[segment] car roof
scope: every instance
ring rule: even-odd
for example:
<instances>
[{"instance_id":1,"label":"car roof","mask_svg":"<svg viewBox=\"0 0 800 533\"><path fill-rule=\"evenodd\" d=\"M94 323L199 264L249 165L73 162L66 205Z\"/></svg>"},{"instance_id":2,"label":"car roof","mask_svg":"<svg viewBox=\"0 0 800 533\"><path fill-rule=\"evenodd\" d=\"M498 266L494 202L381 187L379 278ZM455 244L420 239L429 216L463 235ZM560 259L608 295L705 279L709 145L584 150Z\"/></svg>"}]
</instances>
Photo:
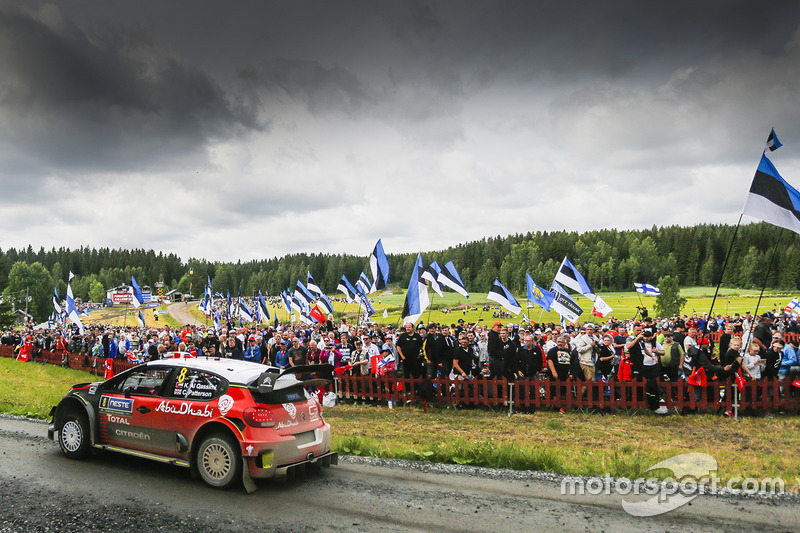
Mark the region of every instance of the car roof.
<instances>
[{"instance_id":1,"label":"car roof","mask_svg":"<svg viewBox=\"0 0 800 533\"><path fill-rule=\"evenodd\" d=\"M147 365L152 366L184 367L211 372L220 375L230 382L248 385L257 379L259 375L268 370L280 371L277 368L248 361L215 357L193 357L177 353L176 357L152 361Z\"/></svg>"}]
</instances>

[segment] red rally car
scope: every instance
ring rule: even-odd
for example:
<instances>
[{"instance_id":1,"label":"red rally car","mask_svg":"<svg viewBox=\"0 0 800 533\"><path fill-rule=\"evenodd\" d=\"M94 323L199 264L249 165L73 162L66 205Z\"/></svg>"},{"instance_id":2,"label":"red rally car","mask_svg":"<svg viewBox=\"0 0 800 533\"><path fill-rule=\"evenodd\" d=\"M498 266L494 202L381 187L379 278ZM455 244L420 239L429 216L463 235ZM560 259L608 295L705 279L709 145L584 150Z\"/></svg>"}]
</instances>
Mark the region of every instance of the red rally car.
<instances>
[{"instance_id":1,"label":"red rally car","mask_svg":"<svg viewBox=\"0 0 800 533\"><path fill-rule=\"evenodd\" d=\"M168 358L139 365L104 382L76 384L51 412L52 419L47 436L58 441L63 453L70 458L83 458L93 449L116 451L190 468L212 487L227 488L241 481L249 492L255 489L253 479L293 473L295 468L311 464L326 466L339 463L337 454L330 451L330 425L323 420L321 403L305 389L332 381L332 365L320 365L297 367L282 371L276 368L239 360L200 357L192 358L189 354L175 353Z\"/></svg>"}]
</instances>

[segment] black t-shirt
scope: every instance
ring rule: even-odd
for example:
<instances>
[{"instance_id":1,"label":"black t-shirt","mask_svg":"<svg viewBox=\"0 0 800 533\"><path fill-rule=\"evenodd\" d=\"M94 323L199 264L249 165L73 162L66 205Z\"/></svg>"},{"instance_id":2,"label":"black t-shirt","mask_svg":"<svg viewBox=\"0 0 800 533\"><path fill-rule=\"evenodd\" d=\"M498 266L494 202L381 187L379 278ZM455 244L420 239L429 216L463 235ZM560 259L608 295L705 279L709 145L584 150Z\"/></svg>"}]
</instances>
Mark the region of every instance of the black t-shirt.
<instances>
[{"instance_id":1,"label":"black t-shirt","mask_svg":"<svg viewBox=\"0 0 800 533\"><path fill-rule=\"evenodd\" d=\"M542 351L540 347L534 344L530 350L523 345L517 349L515 359L511 369L514 373L521 372L524 377L533 377L543 369L543 360Z\"/></svg>"},{"instance_id":2,"label":"black t-shirt","mask_svg":"<svg viewBox=\"0 0 800 533\"><path fill-rule=\"evenodd\" d=\"M472 346L468 346L466 350L459 345L454 351L452 359L457 360L460 369L466 373L468 378L476 373L473 369L477 360L477 358L472 350Z\"/></svg>"},{"instance_id":3,"label":"black t-shirt","mask_svg":"<svg viewBox=\"0 0 800 533\"><path fill-rule=\"evenodd\" d=\"M554 365L557 375L557 379L561 380L565 380L569 377L571 366L571 349L568 347L561 349L557 346L548 351L547 357L548 361L552 361Z\"/></svg>"},{"instance_id":4,"label":"black t-shirt","mask_svg":"<svg viewBox=\"0 0 800 533\"><path fill-rule=\"evenodd\" d=\"M345 344L334 345L334 349L338 347L338 349L342 355L341 362L342 365L346 365L350 363L352 354L355 349L354 345L349 343ZM327 343L325 347L328 347Z\"/></svg>"},{"instance_id":5,"label":"black t-shirt","mask_svg":"<svg viewBox=\"0 0 800 533\"><path fill-rule=\"evenodd\" d=\"M615 355L612 347L604 345L599 346L598 359L596 363L596 367L599 372L605 376L608 376L612 371L613 359L609 359L605 361L600 359L603 358Z\"/></svg>"},{"instance_id":6,"label":"black t-shirt","mask_svg":"<svg viewBox=\"0 0 800 533\"><path fill-rule=\"evenodd\" d=\"M755 328L753 332L753 337L761 341L767 348L766 350L769 351L769 347L771 343L772 339L772 329L763 322L760 322Z\"/></svg>"},{"instance_id":7,"label":"black t-shirt","mask_svg":"<svg viewBox=\"0 0 800 533\"><path fill-rule=\"evenodd\" d=\"M719 353L727 356L727 352L729 347L730 341L732 336L728 333L724 333L720 335L719 348Z\"/></svg>"},{"instance_id":8,"label":"black t-shirt","mask_svg":"<svg viewBox=\"0 0 800 533\"><path fill-rule=\"evenodd\" d=\"M404 357L411 360L418 359L423 343L422 337L417 333L408 334L407 332L403 332L399 337L397 343L397 347L401 350Z\"/></svg>"},{"instance_id":9,"label":"black t-shirt","mask_svg":"<svg viewBox=\"0 0 800 533\"><path fill-rule=\"evenodd\" d=\"M726 377L734 376L740 368L739 358L741 355L737 350L733 349L729 349L725 352L722 364L723 364L723 368L731 364L731 368L727 371L723 372Z\"/></svg>"},{"instance_id":10,"label":"black t-shirt","mask_svg":"<svg viewBox=\"0 0 800 533\"><path fill-rule=\"evenodd\" d=\"M762 371L762 378L773 378L777 377L778 371L782 356L782 352L777 352L772 349L766 351L764 358L766 363Z\"/></svg>"}]
</instances>

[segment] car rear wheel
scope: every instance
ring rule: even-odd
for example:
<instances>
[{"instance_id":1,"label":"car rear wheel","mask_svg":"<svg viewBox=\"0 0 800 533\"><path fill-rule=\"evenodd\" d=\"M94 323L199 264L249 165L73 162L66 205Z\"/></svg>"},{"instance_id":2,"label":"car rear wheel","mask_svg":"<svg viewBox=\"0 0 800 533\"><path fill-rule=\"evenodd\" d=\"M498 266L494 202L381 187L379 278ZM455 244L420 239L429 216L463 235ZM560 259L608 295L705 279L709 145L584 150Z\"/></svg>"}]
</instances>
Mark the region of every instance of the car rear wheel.
<instances>
[{"instance_id":1,"label":"car rear wheel","mask_svg":"<svg viewBox=\"0 0 800 533\"><path fill-rule=\"evenodd\" d=\"M202 479L209 485L215 488L225 489L231 487L241 479L243 463L242 457L237 445L229 436L222 434L213 434L204 438L198 448L196 459L196 465Z\"/></svg>"},{"instance_id":2,"label":"car rear wheel","mask_svg":"<svg viewBox=\"0 0 800 533\"><path fill-rule=\"evenodd\" d=\"M86 415L82 413L70 413L63 418L59 429L59 444L61 449L65 456L71 459L79 459L85 457L89 450L89 429Z\"/></svg>"}]
</instances>

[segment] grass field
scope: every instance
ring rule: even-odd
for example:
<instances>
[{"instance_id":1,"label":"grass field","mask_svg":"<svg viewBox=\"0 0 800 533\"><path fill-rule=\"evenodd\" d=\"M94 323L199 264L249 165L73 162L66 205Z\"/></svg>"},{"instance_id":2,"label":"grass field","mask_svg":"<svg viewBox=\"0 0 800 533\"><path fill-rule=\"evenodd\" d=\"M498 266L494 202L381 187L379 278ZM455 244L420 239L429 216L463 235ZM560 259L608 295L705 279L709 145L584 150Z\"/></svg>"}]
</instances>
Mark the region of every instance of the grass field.
<instances>
[{"instance_id":1,"label":"grass field","mask_svg":"<svg viewBox=\"0 0 800 533\"><path fill-rule=\"evenodd\" d=\"M427 413L418 407L407 406L391 410L385 406L340 405L323 411L331 425L334 449L344 454L546 471L573 474L637 477L655 463L681 453L705 452L718 459L720 479L781 477L785 482L787 490L798 491L800 487L800 417L780 416L773 418L744 418L739 422L709 415L661 417L619 414L606 416L571 413L565 415L549 412L508 416L505 411L455 410L430 407ZM85 372L0 358L0 412L44 419L73 384L98 379Z\"/></svg>"},{"instance_id":2,"label":"grass field","mask_svg":"<svg viewBox=\"0 0 800 533\"><path fill-rule=\"evenodd\" d=\"M496 303L486 300L485 295L472 295L469 299L448 291L443 297L429 290L431 306L422 316L422 320L440 323L456 323L460 317L467 322L477 322L481 319L488 322L493 321L493 312L501 310ZM759 290L721 289L714 307L714 313L732 314L737 312L743 314L747 311L754 312L759 296ZM614 310L613 315L618 318L629 318L636 315L638 306L647 307L652 313L656 298L633 292L600 293L600 295ZM399 324L405 296L400 290L392 293L377 293L372 295L372 302L376 312L372 319L383 324ZM688 314L708 312L714 295L715 287L694 287L681 289L681 295L688 300L683 312ZM759 308L759 312L775 309L780 310L796 295L783 292L770 291L765 293ZM553 312L543 312L540 307L523 310L530 320L537 322L559 322L559 316ZM333 302L337 321L344 315L350 320L358 318L359 309L357 304L346 304L342 302ZM574 298L584 310L582 321L597 320L591 315L592 303L582 296ZM280 321L285 322L291 319L282 306L280 308L270 307L270 313L277 313ZM195 307L189 312L201 322L209 322ZM508 322L520 323L521 316L503 319ZM525 295L515 295L522 306L526 305ZM481 311L485 303L493 306L491 311ZM99 314L91 320L102 321L105 317ZM383 318L384 309L388 317ZM452 312L445 313L446 308ZM152 320L150 315L148 323Z\"/></svg>"}]
</instances>

